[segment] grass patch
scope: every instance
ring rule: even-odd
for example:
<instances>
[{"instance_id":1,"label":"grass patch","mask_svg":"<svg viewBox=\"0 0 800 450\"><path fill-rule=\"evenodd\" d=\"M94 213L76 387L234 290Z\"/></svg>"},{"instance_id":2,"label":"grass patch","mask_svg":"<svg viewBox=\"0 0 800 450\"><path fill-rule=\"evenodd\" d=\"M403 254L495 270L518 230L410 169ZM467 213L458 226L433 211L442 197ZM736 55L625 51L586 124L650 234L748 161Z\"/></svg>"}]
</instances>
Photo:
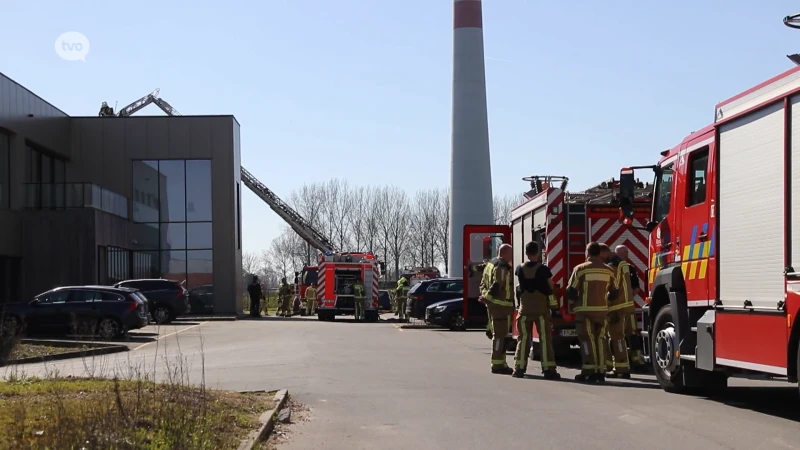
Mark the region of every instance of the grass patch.
<instances>
[{"instance_id":1,"label":"grass patch","mask_svg":"<svg viewBox=\"0 0 800 450\"><path fill-rule=\"evenodd\" d=\"M274 405L273 397L267 393L239 393L206 389L175 382L155 383L146 379L111 379L50 378L46 379L22 378L0 383L0 448L53 449L191 449L196 450L236 448L242 439L259 426L258 417Z\"/></svg>"},{"instance_id":2,"label":"grass patch","mask_svg":"<svg viewBox=\"0 0 800 450\"><path fill-rule=\"evenodd\" d=\"M94 347L86 345L80 345L72 347L66 346L59 347L46 345L23 343L19 343L11 350L8 359L9 362L20 359L55 355L64 353L85 351L94 348Z\"/></svg>"}]
</instances>

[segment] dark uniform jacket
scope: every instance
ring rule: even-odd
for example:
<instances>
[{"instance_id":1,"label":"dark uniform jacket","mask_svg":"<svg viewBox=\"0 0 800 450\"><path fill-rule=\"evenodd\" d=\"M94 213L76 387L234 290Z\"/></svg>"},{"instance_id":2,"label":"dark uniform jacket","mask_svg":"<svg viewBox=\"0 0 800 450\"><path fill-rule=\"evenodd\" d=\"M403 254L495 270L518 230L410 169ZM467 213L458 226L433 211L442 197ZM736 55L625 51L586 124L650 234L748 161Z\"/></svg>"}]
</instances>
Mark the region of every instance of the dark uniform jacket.
<instances>
[{"instance_id":1,"label":"dark uniform jacket","mask_svg":"<svg viewBox=\"0 0 800 450\"><path fill-rule=\"evenodd\" d=\"M515 273L518 280L518 313L521 315L541 315L548 314L549 310L557 308L558 304L554 295L551 270L545 265L528 261L524 264L517 266Z\"/></svg>"},{"instance_id":2,"label":"dark uniform jacket","mask_svg":"<svg viewBox=\"0 0 800 450\"><path fill-rule=\"evenodd\" d=\"M248 294L251 300L261 300L262 294L261 285L256 282L254 283L250 283L247 287Z\"/></svg>"}]
</instances>

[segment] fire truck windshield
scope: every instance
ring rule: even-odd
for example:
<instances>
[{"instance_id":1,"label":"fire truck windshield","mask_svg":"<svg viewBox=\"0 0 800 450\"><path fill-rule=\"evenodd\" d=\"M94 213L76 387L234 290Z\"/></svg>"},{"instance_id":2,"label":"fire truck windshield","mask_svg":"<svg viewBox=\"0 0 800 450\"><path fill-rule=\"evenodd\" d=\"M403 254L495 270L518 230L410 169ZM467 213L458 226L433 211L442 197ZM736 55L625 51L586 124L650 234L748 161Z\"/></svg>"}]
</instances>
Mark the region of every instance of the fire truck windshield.
<instances>
[{"instance_id":1,"label":"fire truck windshield","mask_svg":"<svg viewBox=\"0 0 800 450\"><path fill-rule=\"evenodd\" d=\"M304 271L301 276L301 283L304 285L312 285L317 283L318 275L317 270L312 270L314 271Z\"/></svg>"},{"instance_id":2,"label":"fire truck windshield","mask_svg":"<svg viewBox=\"0 0 800 450\"><path fill-rule=\"evenodd\" d=\"M659 174L656 175L655 184L656 194L654 198L653 217L653 222L659 223L666 217L670 210L673 181L673 164L671 163L661 169Z\"/></svg>"}]
</instances>

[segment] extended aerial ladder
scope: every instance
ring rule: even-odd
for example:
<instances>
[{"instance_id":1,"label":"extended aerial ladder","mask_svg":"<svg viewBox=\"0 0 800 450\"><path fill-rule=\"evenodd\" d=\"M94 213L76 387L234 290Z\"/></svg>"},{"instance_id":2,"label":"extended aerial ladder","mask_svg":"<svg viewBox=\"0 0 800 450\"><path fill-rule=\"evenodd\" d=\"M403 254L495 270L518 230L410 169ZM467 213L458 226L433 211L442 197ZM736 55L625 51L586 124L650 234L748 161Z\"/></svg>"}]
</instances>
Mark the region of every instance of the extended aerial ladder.
<instances>
[{"instance_id":1,"label":"extended aerial ladder","mask_svg":"<svg viewBox=\"0 0 800 450\"><path fill-rule=\"evenodd\" d=\"M253 175L243 167L241 167L241 180L247 187L266 203L279 216L304 240L312 247L323 253L336 251L333 244L290 206L279 198L275 193L268 188ZM99 116L110 116L123 117L130 116L151 104L155 104L169 116L181 116L179 112L167 102L158 96L161 89L157 89L123 108L116 115L104 101Z\"/></svg>"}]
</instances>

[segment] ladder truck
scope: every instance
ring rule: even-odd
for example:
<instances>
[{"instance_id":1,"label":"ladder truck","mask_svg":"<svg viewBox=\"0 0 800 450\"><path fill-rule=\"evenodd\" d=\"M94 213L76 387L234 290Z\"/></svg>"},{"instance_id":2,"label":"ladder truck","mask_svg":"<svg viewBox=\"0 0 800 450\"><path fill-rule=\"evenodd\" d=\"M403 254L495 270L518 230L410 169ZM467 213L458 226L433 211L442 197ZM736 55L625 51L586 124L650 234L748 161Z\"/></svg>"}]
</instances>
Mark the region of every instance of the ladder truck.
<instances>
[{"instance_id":1,"label":"ladder truck","mask_svg":"<svg viewBox=\"0 0 800 450\"><path fill-rule=\"evenodd\" d=\"M365 319L375 321L379 319L378 309L379 279L386 265L370 252L356 253L343 253L336 250L332 242L252 174L242 166L241 171L241 181L280 217L310 246L319 252L318 266L307 266L300 272L295 274L296 292L300 298L301 302L306 301L305 294L308 287L314 284L317 288L318 318L322 320L333 320L337 314L352 313L354 309L352 285L355 281L361 282L364 287L365 305ZM177 116L181 115L173 106L159 97L160 89L155 90L121 109L116 114L104 101L98 115L102 117L129 117L153 103L169 116ZM326 289L326 283L332 288ZM344 286L350 286L349 290Z\"/></svg>"},{"instance_id":2,"label":"ladder truck","mask_svg":"<svg viewBox=\"0 0 800 450\"><path fill-rule=\"evenodd\" d=\"M619 245L625 245L629 250L630 261L641 281L647 266L647 233L629 228L619 223L619 181L611 179L583 191L567 191L568 178L561 176L530 176L522 179L530 184L531 189L524 194L525 201L512 210L510 225L466 225L464 232L464 260L473 265L493 258L502 242L513 245L513 266L527 261L524 249L527 242L537 242L541 250L540 260L552 270L555 287L555 295L559 302L559 310L553 316L552 342L557 356L566 354L578 343L574 315L566 299L566 287L573 268L586 261L585 250L587 244L592 241L606 243L612 250ZM471 270L464 270L464 316L468 317L470 310L474 311L480 277L474 275L470 278ZM649 213L653 188L650 184L638 183L634 189L634 205L641 216ZM531 337L535 356L539 354L540 337L534 327ZM637 310L637 318L641 318L641 309L644 305L644 297L640 294L634 297ZM512 335L517 338L519 334L513 319ZM514 276L514 289L519 284Z\"/></svg>"},{"instance_id":3,"label":"ladder truck","mask_svg":"<svg viewBox=\"0 0 800 450\"><path fill-rule=\"evenodd\" d=\"M630 227L638 227L633 221L646 220L644 228L649 234L648 294L643 335L647 337L646 349L661 388L678 394L692 388L725 388L730 376L746 372L784 378L797 384L800 365L800 227L800 141L796 137L800 127L800 67L796 67L716 105L713 124L687 136L681 143L663 152L655 165L623 168L620 173L621 194L620 221ZM633 208L631 200L635 174L639 169L655 172L655 191L652 213L644 216Z\"/></svg>"}]
</instances>

